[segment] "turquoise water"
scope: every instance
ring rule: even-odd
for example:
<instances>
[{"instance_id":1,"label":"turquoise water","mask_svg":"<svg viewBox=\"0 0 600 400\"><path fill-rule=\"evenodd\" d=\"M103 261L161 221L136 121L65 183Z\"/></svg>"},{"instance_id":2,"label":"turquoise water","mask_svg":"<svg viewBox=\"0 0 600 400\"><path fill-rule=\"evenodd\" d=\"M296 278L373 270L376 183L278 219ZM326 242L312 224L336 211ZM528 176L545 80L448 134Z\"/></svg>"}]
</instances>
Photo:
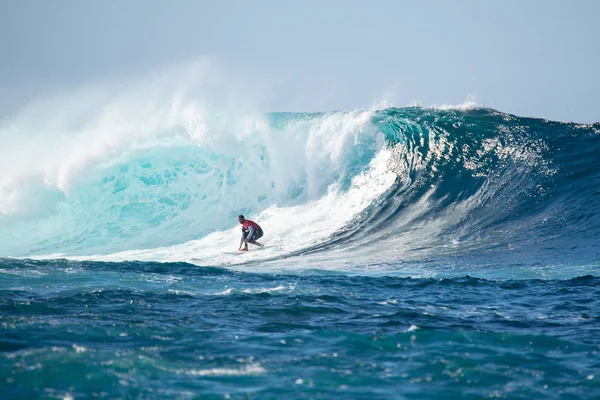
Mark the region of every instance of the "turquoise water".
<instances>
[{"instance_id":1,"label":"turquoise water","mask_svg":"<svg viewBox=\"0 0 600 400\"><path fill-rule=\"evenodd\" d=\"M3 398L449 398L600 398L600 217L600 125L582 125L516 117L489 109L443 110L416 108L309 114L268 114L243 124L230 115L204 121L217 136L199 137L183 124L136 137L135 143L123 140L104 153L70 159L75 144L89 139L78 133L56 150L59 160L42 158L43 172L25 163L3 173L0 230L0 377ZM223 254L236 248L240 237L235 218L241 212L264 226L266 249L239 256Z\"/></svg>"}]
</instances>

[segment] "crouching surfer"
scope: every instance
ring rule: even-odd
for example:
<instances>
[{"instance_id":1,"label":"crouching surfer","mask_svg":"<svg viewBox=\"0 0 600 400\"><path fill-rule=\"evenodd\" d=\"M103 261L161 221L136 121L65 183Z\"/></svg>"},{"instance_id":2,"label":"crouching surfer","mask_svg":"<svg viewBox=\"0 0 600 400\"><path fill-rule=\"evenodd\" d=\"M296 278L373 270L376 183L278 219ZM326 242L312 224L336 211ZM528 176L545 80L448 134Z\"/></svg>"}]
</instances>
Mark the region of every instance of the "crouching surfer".
<instances>
[{"instance_id":1,"label":"crouching surfer","mask_svg":"<svg viewBox=\"0 0 600 400\"><path fill-rule=\"evenodd\" d=\"M263 245L255 240L257 240L263 236L263 231L261 227L256 223L250 220L246 220L243 215L239 215L238 218L239 223L242 224L242 236L239 251L248 251L248 243L250 243L262 247Z\"/></svg>"}]
</instances>

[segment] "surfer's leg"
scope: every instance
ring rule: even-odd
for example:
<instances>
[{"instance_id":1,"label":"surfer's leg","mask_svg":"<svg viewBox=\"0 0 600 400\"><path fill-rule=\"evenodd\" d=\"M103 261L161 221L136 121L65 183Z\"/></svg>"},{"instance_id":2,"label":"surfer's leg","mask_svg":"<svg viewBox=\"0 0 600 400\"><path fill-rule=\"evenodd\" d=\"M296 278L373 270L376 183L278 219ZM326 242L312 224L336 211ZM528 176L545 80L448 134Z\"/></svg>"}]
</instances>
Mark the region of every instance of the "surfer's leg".
<instances>
[{"instance_id":1,"label":"surfer's leg","mask_svg":"<svg viewBox=\"0 0 600 400\"><path fill-rule=\"evenodd\" d=\"M257 246L263 247L264 245L256 241L256 239L258 239L262 237L263 236L263 232L261 228L255 235L255 242Z\"/></svg>"},{"instance_id":2,"label":"surfer's leg","mask_svg":"<svg viewBox=\"0 0 600 400\"><path fill-rule=\"evenodd\" d=\"M258 239L262 237L263 235L263 231L261 230L256 230L253 235L247 242L258 246L260 247L264 246L262 244L256 241L256 239Z\"/></svg>"}]
</instances>

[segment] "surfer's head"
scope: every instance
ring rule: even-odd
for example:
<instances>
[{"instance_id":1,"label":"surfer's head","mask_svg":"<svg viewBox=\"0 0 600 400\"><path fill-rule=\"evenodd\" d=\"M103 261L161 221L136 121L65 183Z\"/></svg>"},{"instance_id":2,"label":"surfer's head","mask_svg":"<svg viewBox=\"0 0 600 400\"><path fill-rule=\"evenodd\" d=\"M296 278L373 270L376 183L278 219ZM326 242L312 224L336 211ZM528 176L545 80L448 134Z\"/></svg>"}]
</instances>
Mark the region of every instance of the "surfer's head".
<instances>
[{"instance_id":1,"label":"surfer's head","mask_svg":"<svg viewBox=\"0 0 600 400\"><path fill-rule=\"evenodd\" d=\"M238 218L239 223L242 224L244 223L245 219L243 215L239 215Z\"/></svg>"}]
</instances>

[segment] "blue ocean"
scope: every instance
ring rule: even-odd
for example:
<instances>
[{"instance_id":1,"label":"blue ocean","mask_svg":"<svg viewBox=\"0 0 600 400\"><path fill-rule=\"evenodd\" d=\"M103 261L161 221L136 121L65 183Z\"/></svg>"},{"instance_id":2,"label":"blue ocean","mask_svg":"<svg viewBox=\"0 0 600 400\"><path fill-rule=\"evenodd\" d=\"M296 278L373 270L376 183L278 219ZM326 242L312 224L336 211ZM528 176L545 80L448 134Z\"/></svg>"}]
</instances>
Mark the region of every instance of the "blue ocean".
<instances>
[{"instance_id":1,"label":"blue ocean","mask_svg":"<svg viewBox=\"0 0 600 400\"><path fill-rule=\"evenodd\" d=\"M480 106L391 108L317 113L206 113L190 105L124 118L117 109L77 118L43 117L44 124L13 120L0 124L0 394L3 399L55 398L234 399L472 399L489 398L600 399L600 124L579 124L520 117ZM240 239L239 213L262 225L265 247L236 254Z\"/></svg>"}]
</instances>

